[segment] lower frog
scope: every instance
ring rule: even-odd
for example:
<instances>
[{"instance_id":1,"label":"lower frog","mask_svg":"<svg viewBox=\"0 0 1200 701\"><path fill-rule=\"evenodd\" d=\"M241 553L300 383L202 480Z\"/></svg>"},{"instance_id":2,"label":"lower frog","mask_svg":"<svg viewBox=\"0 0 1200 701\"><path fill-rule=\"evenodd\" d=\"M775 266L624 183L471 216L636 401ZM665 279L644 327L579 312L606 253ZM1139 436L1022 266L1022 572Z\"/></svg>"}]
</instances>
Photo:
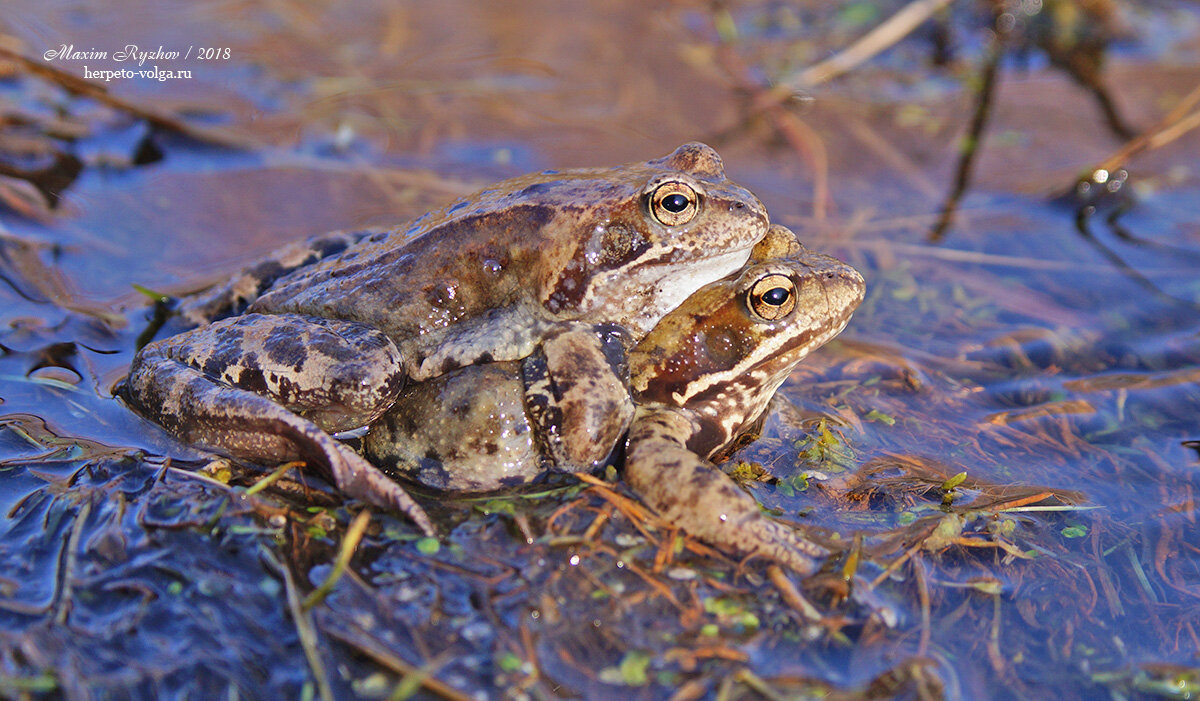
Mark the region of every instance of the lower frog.
<instances>
[{"instance_id":1,"label":"lower frog","mask_svg":"<svg viewBox=\"0 0 1200 701\"><path fill-rule=\"evenodd\" d=\"M861 275L838 260L806 250L789 230L776 224L758 245L746 267L693 293L626 354L628 339L618 332L599 336L617 375L629 376L636 407L625 450L624 476L631 488L666 520L699 539L738 555L760 555L807 574L823 550L762 513L756 501L709 461L755 423L782 382L808 353L840 333L863 298L865 286ZM368 456L387 470L440 490L485 491L533 481L549 470L573 472L596 466L561 460L575 442L588 440L586 436L563 434L543 408L564 391L563 380L587 384L589 378L546 378L535 355L525 360L472 366L405 389L394 408L372 425L363 442ZM588 388L597 421L603 421L611 398L604 388ZM599 452L619 453L616 442Z\"/></svg>"}]
</instances>

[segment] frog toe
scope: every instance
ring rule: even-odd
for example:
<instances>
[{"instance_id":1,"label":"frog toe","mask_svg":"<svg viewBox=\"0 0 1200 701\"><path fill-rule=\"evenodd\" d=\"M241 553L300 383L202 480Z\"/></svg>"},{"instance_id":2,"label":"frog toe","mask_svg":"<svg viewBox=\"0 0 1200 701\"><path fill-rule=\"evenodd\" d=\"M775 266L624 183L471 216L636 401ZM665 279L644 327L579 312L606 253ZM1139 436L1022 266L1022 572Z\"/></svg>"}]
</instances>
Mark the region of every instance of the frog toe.
<instances>
[{"instance_id":1,"label":"frog toe","mask_svg":"<svg viewBox=\"0 0 1200 701\"><path fill-rule=\"evenodd\" d=\"M399 511L407 517L427 536L436 536L436 530L426 513L400 485L345 445L334 441L334 455L329 456L330 469L336 486L344 494L384 508Z\"/></svg>"}]
</instances>

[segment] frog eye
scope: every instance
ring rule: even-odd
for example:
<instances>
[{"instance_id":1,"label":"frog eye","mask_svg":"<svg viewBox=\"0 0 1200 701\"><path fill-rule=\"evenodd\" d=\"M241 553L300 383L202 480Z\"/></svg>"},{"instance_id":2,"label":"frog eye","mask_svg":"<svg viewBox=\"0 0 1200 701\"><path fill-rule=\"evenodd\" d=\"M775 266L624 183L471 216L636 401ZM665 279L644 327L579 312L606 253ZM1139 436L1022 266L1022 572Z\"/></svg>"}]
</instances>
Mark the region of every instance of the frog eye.
<instances>
[{"instance_id":1,"label":"frog eye","mask_svg":"<svg viewBox=\"0 0 1200 701\"><path fill-rule=\"evenodd\" d=\"M661 185L651 194L650 205L651 212L655 219L667 226L676 226L685 224L693 219L698 211L699 197L695 190L683 182L669 182Z\"/></svg>"},{"instance_id":2,"label":"frog eye","mask_svg":"<svg viewBox=\"0 0 1200 701\"><path fill-rule=\"evenodd\" d=\"M772 321L780 319L788 315L794 308L796 303L795 286L792 280L788 276L777 274L772 274L764 277L756 282L752 287L749 294L749 306L752 312L765 320Z\"/></svg>"}]
</instances>

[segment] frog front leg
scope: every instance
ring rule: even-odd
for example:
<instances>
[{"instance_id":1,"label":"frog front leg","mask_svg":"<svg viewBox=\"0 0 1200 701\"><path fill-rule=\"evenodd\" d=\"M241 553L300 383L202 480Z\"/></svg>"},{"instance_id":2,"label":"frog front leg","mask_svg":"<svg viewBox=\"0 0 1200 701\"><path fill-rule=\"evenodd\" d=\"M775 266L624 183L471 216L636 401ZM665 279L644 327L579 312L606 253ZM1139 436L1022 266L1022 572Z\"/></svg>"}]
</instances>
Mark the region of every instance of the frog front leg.
<instances>
[{"instance_id":1,"label":"frog front leg","mask_svg":"<svg viewBox=\"0 0 1200 701\"><path fill-rule=\"evenodd\" d=\"M328 471L333 482L347 495L406 513L425 533L432 533L432 526L424 512L401 487L328 433L369 424L393 403L404 382L398 349L383 333L359 323L290 315L250 315L231 318L147 345L135 357L123 394L137 411L188 442L237 458L264 462L301 459Z\"/></svg>"},{"instance_id":2,"label":"frog front leg","mask_svg":"<svg viewBox=\"0 0 1200 701\"><path fill-rule=\"evenodd\" d=\"M697 425L685 410L641 407L636 415L628 437L624 479L636 493L665 519L695 538L741 556L763 556L789 567L804 576L815 569L815 559L829 554L825 549L802 538L792 529L764 515L755 499L737 486L724 472L687 448L688 439L695 433Z\"/></svg>"},{"instance_id":3,"label":"frog front leg","mask_svg":"<svg viewBox=\"0 0 1200 701\"><path fill-rule=\"evenodd\" d=\"M629 388L627 350L631 343L627 334L619 327L589 327L570 329L549 337L521 365L525 389L525 403L530 421L541 441L544 452L558 470L571 472L594 469L608 459L632 420L634 407Z\"/></svg>"}]
</instances>

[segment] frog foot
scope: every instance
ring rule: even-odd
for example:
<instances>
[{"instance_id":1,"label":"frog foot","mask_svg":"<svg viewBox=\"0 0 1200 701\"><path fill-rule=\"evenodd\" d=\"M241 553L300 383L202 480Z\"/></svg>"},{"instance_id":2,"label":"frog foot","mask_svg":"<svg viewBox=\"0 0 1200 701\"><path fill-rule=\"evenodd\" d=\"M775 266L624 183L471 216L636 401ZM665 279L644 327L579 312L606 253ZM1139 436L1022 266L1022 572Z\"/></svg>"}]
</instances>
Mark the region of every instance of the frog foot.
<instances>
[{"instance_id":1,"label":"frog foot","mask_svg":"<svg viewBox=\"0 0 1200 701\"><path fill-rule=\"evenodd\" d=\"M805 576L816 569L816 559L828 554L827 550L802 538L796 531L766 516L755 499L740 488L716 466L687 449L686 439L694 429L689 419L670 409L643 413L640 409L629 435L626 457L625 480L634 491L666 520L695 538L737 555L766 557Z\"/></svg>"},{"instance_id":2,"label":"frog foot","mask_svg":"<svg viewBox=\"0 0 1200 701\"><path fill-rule=\"evenodd\" d=\"M435 533L429 517L401 486L311 421L296 414L267 397L215 381L198 370L180 361L154 353L143 353L135 361L123 391L126 400L143 416L159 424L186 442L235 458L258 462L300 460L324 470L342 493L378 506L403 513L428 536Z\"/></svg>"}]
</instances>

